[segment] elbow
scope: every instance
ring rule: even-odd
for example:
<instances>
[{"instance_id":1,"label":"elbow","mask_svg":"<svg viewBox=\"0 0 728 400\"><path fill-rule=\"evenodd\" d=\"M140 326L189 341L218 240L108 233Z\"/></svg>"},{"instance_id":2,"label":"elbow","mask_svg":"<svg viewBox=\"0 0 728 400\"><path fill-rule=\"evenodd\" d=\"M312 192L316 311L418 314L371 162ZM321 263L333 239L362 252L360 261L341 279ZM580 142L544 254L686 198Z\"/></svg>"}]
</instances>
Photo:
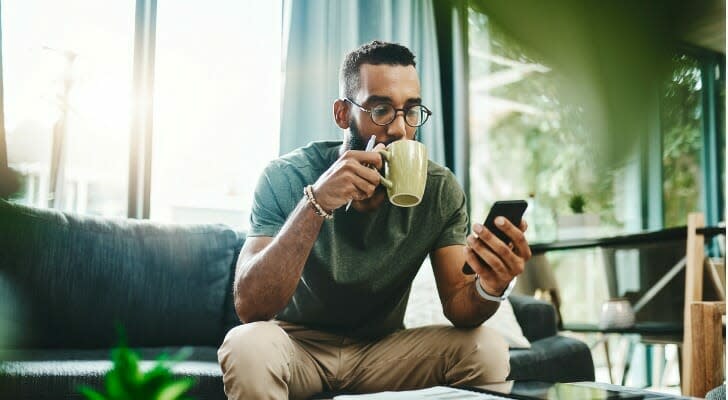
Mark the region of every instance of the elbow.
<instances>
[{"instance_id":1,"label":"elbow","mask_svg":"<svg viewBox=\"0 0 728 400\"><path fill-rule=\"evenodd\" d=\"M253 307L251 307L250 302L246 302L241 296L235 296L234 307L235 305L235 311L239 319L243 324L252 322L261 321L265 321L269 320L274 316L270 315L265 315L257 310Z\"/></svg>"},{"instance_id":2,"label":"elbow","mask_svg":"<svg viewBox=\"0 0 728 400\"><path fill-rule=\"evenodd\" d=\"M453 310L448 307L443 308L444 315L452 324L455 328L468 329L475 328L481 325L494 314L497 309L497 304L496 307L490 309L483 313L484 310L480 309L458 310L457 309Z\"/></svg>"},{"instance_id":3,"label":"elbow","mask_svg":"<svg viewBox=\"0 0 728 400\"><path fill-rule=\"evenodd\" d=\"M469 328L474 327L467 322L471 322L464 318L456 312L454 312L447 307L444 307L443 310L444 315L451 323L454 327L459 328Z\"/></svg>"},{"instance_id":4,"label":"elbow","mask_svg":"<svg viewBox=\"0 0 728 400\"><path fill-rule=\"evenodd\" d=\"M237 286L234 295L234 305L235 311L242 324L259 321L266 321L271 319L276 315L266 312L265 307L260 307L256 302L254 298L246 298L240 290L239 291Z\"/></svg>"},{"instance_id":5,"label":"elbow","mask_svg":"<svg viewBox=\"0 0 728 400\"><path fill-rule=\"evenodd\" d=\"M234 308L237 316L241 323L245 324L246 323L262 320L262 317L256 317L257 314L254 303L255 299L247 296L251 290L245 290L245 280L243 274L238 274L235 279L233 291ZM240 264L238 267L238 273L240 270Z\"/></svg>"},{"instance_id":6,"label":"elbow","mask_svg":"<svg viewBox=\"0 0 728 400\"><path fill-rule=\"evenodd\" d=\"M239 319L243 324L257 321L266 320L270 318L264 318L256 308L253 299L246 298L243 291L239 290L239 284L237 284L234 291L234 305L235 311Z\"/></svg>"},{"instance_id":7,"label":"elbow","mask_svg":"<svg viewBox=\"0 0 728 400\"><path fill-rule=\"evenodd\" d=\"M250 321L251 315L249 311L245 306L245 302L236 295L234 301L235 311L241 323L246 323Z\"/></svg>"},{"instance_id":8,"label":"elbow","mask_svg":"<svg viewBox=\"0 0 728 400\"><path fill-rule=\"evenodd\" d=\"M474 320L471 318L464 318L461 316L453 315L446 312L445 316L452 324L455 328L464 329L469 329L474 328L482 324L483 321L478 320Z\"/></svg>"},{"instance_id":9,"label":"elbow","mask_svg":"<svg viewBox=\"0 0 728 400\"><path fill-rule=\"evenodd\" d=\"M451 319L451 323L452 322L454 327L460 329L472 329L477 327L481 325L483 323L474 323L471 321L452 321Z\"/></svg>"}]
</instances>

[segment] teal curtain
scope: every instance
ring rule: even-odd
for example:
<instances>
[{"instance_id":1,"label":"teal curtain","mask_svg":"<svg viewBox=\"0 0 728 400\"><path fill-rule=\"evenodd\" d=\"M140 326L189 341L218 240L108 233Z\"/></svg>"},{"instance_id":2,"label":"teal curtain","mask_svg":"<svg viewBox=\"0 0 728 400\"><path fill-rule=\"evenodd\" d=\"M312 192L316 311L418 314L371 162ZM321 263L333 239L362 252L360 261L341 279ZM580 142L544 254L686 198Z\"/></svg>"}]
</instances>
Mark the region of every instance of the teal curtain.
<instances>
[{"instance_id":1,"label":"teal curtain","mask_svg":"<svg viewBox=\"0 0 728 400\"><path fill-rule=\"evenodd\" d=\"M347 53L362 44L376 39L400 43L408 47L415 53L418 73L421 83L423 103L433 111L433 117L419 131L419 138L427 145L431 160L445 166L443 111L440 78L440 71L434 11L432 0L284 0L284 73L280 138L280 153L284 154L313 140L341 140L344 133L334 124L332 106L338 95L338 72L340 64Z\"/></svg>"}]
</instances>

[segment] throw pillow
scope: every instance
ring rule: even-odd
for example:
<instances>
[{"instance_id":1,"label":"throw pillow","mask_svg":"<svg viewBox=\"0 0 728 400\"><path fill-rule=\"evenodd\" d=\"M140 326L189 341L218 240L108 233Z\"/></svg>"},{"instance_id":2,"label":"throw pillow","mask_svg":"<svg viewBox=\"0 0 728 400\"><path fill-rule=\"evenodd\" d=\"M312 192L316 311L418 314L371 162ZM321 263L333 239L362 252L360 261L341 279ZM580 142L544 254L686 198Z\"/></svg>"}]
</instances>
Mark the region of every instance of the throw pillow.
<instances>
[{"instance_id":1,"label":"throw pillow","mask_svg":"<svg viewBox=\"0 0 728 400\"><path fill-rule=\"evenodd\" d=\"M449 325L450 323L444 316L437 292L436 285L429 258L425 261L414 279L407 308L404 319L405 327L412 328L429 325L444 324ZM511 304L507 299L501 305L496 313L483 324L498 332L506 341L511 349L531 347L530 343L523 333L522 329L518 323Z\"/></svg>"}]
</instances>

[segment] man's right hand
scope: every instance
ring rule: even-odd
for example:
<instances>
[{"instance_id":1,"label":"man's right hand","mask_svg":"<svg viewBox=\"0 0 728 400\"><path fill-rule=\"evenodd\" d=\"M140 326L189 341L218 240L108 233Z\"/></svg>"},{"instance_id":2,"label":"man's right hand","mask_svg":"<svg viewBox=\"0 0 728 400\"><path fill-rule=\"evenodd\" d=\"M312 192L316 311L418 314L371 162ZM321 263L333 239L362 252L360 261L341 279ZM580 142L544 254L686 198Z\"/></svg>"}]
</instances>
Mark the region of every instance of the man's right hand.
<instances>
[{"instance_id":1,"label":"man's right hand","mask_svg":"<svg viewBox=\"0 0 728 400\"><path fill-rule=\"evenodd\" d=\"M369 152L352 150L348 150L326 171L320 176L313 186L314 196L319 204L326 210L332 211L346 204L351 200L363 200L371 197L380 183L380 176L377 170L382 169L382 156L376 151ZM384 148L384 144L378 144L374 150Z\"/></svg>"}]
</instances>

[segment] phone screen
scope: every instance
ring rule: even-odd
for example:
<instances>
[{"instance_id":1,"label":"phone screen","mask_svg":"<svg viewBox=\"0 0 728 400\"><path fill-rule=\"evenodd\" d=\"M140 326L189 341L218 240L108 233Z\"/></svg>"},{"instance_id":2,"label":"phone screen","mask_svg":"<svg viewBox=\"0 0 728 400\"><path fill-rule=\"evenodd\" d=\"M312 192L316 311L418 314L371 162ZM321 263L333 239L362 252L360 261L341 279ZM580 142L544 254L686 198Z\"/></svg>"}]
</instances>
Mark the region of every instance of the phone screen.
<instances>
[{"instance_id":1,"label":"phone screen","mask_svg":"<svg viewBox=\"0 0 728 400\"><path fill-rule=\"evenodd\" d=\"M514 225L518 227L521 223L522 217L528 205L525 200L508 200L504 201L496 201L490 210L483 224L491 232L502 241L507 244L511 244L511 239L495 225L495 220L498 216L502 216L509 220ZM470 266L466 263L463 267L463 273L468 274L474 274L474 272Z\"/></svg>"}]
</instances>

